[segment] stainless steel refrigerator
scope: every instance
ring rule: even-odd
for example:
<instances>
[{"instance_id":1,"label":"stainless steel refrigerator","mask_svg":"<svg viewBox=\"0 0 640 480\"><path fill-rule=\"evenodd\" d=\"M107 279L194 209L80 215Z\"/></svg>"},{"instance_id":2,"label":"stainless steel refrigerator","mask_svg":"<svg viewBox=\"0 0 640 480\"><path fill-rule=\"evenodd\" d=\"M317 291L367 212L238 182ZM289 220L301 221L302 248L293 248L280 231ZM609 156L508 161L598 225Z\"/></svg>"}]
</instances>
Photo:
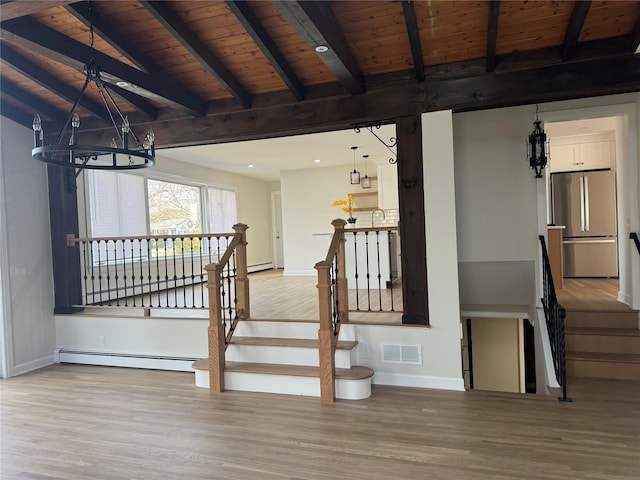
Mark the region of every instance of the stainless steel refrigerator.
<instances>
[{"instance_id":1,"label":"stainless steel refrigerator","mask_svg":"<svg viewBox=\"0 0 640 480\"><path fill-rule=\"evenodd\" d=\"M563 233L564 277L618 277L616 201L615 173L609 170L597 171L555 173L551 175L552 189L553 220L556 225L565 225Z\"/></svg>"}]
</instances>

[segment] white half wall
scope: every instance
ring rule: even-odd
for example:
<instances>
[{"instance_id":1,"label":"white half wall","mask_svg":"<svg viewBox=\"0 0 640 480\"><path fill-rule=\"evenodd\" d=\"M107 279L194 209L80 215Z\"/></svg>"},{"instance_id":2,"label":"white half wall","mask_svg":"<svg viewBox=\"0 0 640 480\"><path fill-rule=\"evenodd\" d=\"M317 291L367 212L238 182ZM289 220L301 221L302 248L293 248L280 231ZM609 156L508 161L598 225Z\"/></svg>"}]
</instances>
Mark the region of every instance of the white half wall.
<instances>
[{"instance_id":1,"label":"white half wall","mask_svg":"<svg viewBox=\"0 0 640 480\"><path fill-rule=\"evenodd\" d=\"M2 355L4 359L3 376L18 375L53 363L53 351L55 347L55 328L53 316L53 287L46 166L31 157L33 132L28 129L2 117L0 121L0 170L1 178L0 201L1 229L0 248L2 252L0 259L2 286L2 324L3 336Z\"/></svg>"}]
</instances>

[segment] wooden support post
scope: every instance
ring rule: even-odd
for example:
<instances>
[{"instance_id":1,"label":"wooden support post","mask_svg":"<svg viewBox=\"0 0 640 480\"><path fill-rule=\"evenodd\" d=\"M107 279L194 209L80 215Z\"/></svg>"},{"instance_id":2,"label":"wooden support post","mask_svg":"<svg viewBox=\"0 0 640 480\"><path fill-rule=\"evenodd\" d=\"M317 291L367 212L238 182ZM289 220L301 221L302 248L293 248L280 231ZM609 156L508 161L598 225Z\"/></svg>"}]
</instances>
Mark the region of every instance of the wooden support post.
<instances>
[{"instance_id":1,"label":"wooden support post","mask_svg":"<svg viewBox=\"0 0 640 480\"><path fill-rule=\"evenodd\" d=\"M236 249L236 281L237 315L239 319L245 319L250 318L250 304L248 270L246 246L247 245L246 236L247 225L239 223L233 226L234 231L242 236L241 240Z\"/></svg>"},{"instance_id":2,"label":"wooden support post","mask_svg":"<svg viewBox=\"0 0 640 480\"><path fill-rule=\"evenodd\" d=\"M347 222L343 219L336 219L331 222L334 227L334 234L340 236L340 241L338 245L337 258L337 287L336 289L338 301L338 316L340 323L347 323L349 319L348 286L346 275L346 271L345 248L346 240L344 236L344 228Z\"/></svg>"},{"instance_id":3,"label":"wooden support post","mask_svg":"<svg viewBox=\"0 0 640 480\"><path fill-rule=\"evenodd\" d=\"M221 279L223 266L216 264L211 264L204 267L208 278L207 285L209 297L209 316L208 339L208 348L210 391L216 393L224 391L225 349L225 334L222 319L221 286Z\"/></svg>"},{"instance_id":4,"label":"wooden support post","mask_svg":"<svg viewBox=\"0 0 640 480\"><path fill-rule=\"evenodd\" d=\"M403 324L429 324L428 309L424 196L422 134L420 115L396 119L396 130L398 150L398 183L399 201L402 285L404 313L402 319Z\"/></svg>"},{"instance_id":5,"label":"wooden support post","mask_svg":"<svg viewBox=\"0 0 640 480\"><path fill-rule=\"evenodd\" d=\"M330 278L330 262L324 261L316 263L315 268L318 273L319 316L320 326L318 333L319 361L321 400L324 402L333 402L335 399L335 364L334 355L335 351L334 334L332 326L331 317Z\"/></svg>"},{"instance_id":6,"label":"wooden support post","mask_svg":"<svg viewBox=\"0 0 640 480\"><path fill-rule=\"evenodd\" d=\"M78 244L73 243L69 246L68 235L77 236L79 231L78 222L78 210L74 171L70 168L51 165L47 165L52 256L54 288L54 313L61 314L68 314L84 310L73 305L83 305L81 278L80 250Z\"/></svg>"}]
</instances>

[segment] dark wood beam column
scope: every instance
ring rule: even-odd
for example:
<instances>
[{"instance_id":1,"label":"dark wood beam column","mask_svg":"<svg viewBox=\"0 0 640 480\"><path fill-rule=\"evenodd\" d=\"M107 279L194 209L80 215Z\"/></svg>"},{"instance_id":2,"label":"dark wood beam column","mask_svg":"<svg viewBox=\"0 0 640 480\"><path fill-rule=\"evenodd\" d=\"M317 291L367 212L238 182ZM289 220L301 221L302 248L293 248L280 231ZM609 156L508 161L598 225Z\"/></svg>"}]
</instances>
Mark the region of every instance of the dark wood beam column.
<instances>
[{"instance_id":1,"label":"dark wood beam column","mask_svg":"<svg viewBox=\"0 0 640 480\"><path fill-rule=\"evenodd\" d=\"M429 324L426 255L424 194L421 115L398 118L396 124L398 163L398 183L399 203L402 283L404 313L402 319L403 324Z\"/></svg>"},{"instance_id":2,"label":"dark wood beam column","mask_svg":"<svg viewBox=\"0 0 640 480\"><path fill-rule=\"evenodd\" d=\"M51 238L54 285L54 314L67 314L82 311L82 308L71 306L82 304L82 291L79 246L67 247L67 234L73 234L77 236L79 232L78 222L77 193L75 183L74 170L47 164Z\"/></svg>"}]
</instances>

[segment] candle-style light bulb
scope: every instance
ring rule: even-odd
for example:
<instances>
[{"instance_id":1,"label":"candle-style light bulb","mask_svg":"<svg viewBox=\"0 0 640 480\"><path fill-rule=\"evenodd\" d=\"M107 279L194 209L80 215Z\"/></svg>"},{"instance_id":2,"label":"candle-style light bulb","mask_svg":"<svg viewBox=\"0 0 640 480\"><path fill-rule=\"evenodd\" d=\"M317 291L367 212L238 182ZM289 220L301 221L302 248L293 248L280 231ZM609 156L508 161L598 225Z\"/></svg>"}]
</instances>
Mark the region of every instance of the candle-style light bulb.
<instances>
[{"instance_id":1,"label":"candle-style light bulb","mask_svg":"<svg viewBox=\"0 0 640 480\"><path fill-rule=\"evenodd\" d=\"M123 147L124 149L128 149L128 135L130 130L130 126L128 118L128 116L125 116L122 126L122 130L123 136L122 135L123 143Z\"/></svg>"},{"instance_id":2,"label":"candle-style light bulb","mask_svg":"<svg viewBox=\"0 0 640 480\"><path fill-rule=\"evenodd\" d=\"M40 117L37 113L34 118L32 126L34 133L34 146L39 148L42 144L43 135L42 126L42 122Z\"/></svg>"},{"instance_id":3,"label":"candle-style light bulb","mask_svg":"<svg viewBox=\"0 0 640 480\"><path fill-rule=\"evenodd\" d=\"M155 139L155 135L153 130L151 129L150 128L147 135L148 137L150 142L153 143L154 143Z\"/></svg>"},{"instance_id":4,"label":"candle-style light bulb","mask_svg":"<svg viewBox=\"0 0 640 480\"><path fill-rule=\"evenodd\" d=\"M110 146L112 148L118 148L117 145L115 138L112 138Z\"/></svg>"},{"instance_id":5,"label":"candle-style light bulb","mask_svg":"<svg viewBox=\"0 0 640 480\"><path fill-rule=\"evenodd\" d=\"M69 144L72 145L77 145L78 141L78 129L80 125L80 119L77 113L74 113L72 117L71 125L72 127L72 131L70 140Z\"/></svg>"}]
</instances>

